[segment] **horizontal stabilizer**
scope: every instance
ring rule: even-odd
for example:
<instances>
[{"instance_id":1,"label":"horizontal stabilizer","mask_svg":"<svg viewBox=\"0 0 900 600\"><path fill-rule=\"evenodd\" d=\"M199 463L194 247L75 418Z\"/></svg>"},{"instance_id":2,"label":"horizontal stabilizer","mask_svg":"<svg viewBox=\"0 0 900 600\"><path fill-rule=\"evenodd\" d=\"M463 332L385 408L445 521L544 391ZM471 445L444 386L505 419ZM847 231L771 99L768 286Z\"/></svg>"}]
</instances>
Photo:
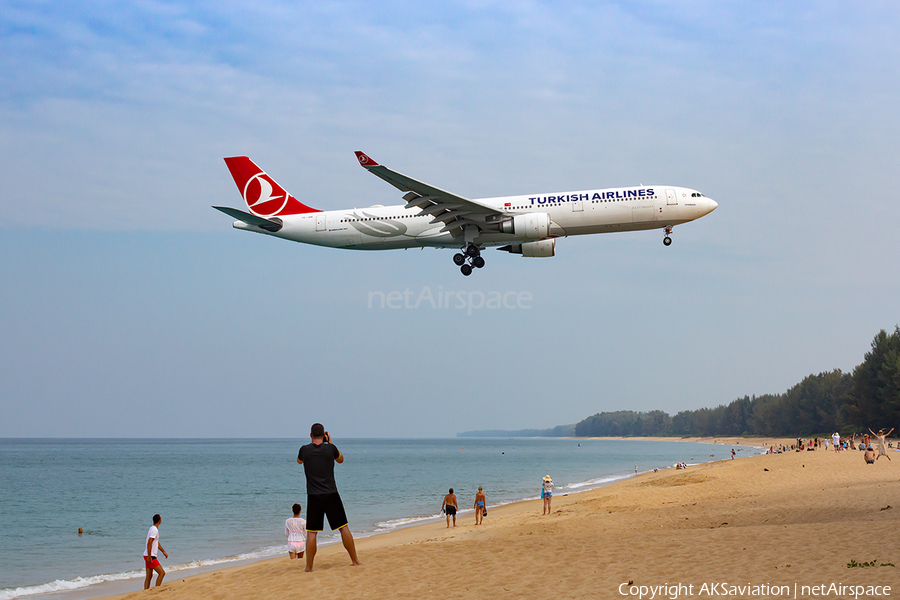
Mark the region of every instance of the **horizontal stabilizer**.
<instances>
[{"instance_id":1,"label":"horizontal stabilizer","mask_svg":"<svg viewBox=\"0 0 900 600\"><path fill-rule=\"evenodd\" d=\"M280 230L283 225L280 219L268 219L232 208L228 207L212 206L216 209L235 219L239 220L250 225L253 225L270 232L276 232Z\"/></svg>"}]
</instances>

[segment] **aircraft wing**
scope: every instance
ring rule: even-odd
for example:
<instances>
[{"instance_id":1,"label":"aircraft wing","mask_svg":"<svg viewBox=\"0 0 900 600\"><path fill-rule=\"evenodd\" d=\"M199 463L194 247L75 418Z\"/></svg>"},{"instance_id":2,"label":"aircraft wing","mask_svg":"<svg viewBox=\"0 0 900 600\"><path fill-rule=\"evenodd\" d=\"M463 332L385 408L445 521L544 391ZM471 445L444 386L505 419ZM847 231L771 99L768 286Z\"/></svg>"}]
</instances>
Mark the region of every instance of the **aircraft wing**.
<instances>
[{"instance_id":1,"label":"aircraft wing","mask_svg":"<svg viewBox=\"0 0 900 600\"><path fill-rule=\"evenodd\" d=\"M407 203L405 208L419 208L422 214L433 216L432 223L444 223L442 231L448 231L454 236L461 235L465 226L472 225L481 230L486 224L498 221L504 216L502 211L494 207L450 193L389 169L375 161L362 152L356 151L355 153L361 165L376 176L386 181L401 191L409 192L402 197Z\"/></svg>"}]
</instances>

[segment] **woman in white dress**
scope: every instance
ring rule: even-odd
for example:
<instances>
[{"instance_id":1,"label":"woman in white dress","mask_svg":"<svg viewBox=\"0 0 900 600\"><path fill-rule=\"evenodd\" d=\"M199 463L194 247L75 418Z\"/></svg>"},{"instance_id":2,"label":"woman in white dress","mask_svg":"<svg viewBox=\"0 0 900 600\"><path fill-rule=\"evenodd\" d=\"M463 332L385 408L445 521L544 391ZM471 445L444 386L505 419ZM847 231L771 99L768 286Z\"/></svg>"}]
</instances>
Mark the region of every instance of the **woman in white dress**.
<instances>
[{"instance_id":1,"label":"woman in white dress","mask_svg":"<svg viewBox=\"0 0 900 600\"><path fill-rule=\"evenodd\" d=\"M876 460L882 456L885 456L889 461L891 460L887 453L886 448L887 448L885 440L886 436L890 435L894 428L892 428L886 434L881 428L877 434L870 429L869 430L872 435L877 438L878 454Z\"/></svg>"}]
</instances>

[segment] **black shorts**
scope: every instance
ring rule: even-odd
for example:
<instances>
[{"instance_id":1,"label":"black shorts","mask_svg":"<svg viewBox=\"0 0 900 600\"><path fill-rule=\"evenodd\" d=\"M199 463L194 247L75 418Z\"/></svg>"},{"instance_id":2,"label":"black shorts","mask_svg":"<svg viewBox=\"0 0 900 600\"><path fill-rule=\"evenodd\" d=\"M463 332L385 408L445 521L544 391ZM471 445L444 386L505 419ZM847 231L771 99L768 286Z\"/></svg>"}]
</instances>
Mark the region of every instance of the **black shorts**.
<instances>
[{"instance_id":1,"label":"black shorts","mask_svg":"<svg viewBox=\"0 0 900 600\"><path fill-rule=\"evenodd\" d=\"M457 511L457 507L449 505L445 505L445 512L447 516L451 516L456 515Z\"/></svg>"},{"instance_id":2,"label":"black shorts","mask_svg":"<svg viewBox=\"0 0 900 600\"><path fill-rule=\"evenodd\" d=\"M321 532L324 528L324 517L327 516L329 525L332 530L337 530L349 524L339 493L330 494L324 494L308 495L307 510L307 520L306 527L307 531L316 532Z\"/></svg>"}]
</instances>

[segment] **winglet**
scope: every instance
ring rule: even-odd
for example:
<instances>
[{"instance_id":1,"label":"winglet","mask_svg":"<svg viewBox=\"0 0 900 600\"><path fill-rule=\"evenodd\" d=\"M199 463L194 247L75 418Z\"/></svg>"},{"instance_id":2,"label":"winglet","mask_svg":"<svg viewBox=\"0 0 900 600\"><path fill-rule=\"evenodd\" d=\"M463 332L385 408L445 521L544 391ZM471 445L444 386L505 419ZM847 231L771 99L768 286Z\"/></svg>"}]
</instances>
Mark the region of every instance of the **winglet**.
<instances>
[{"instance_id":1,"label":"winglet","mask_svg":"<svg viewBox=\"0 0 900 600\"><path fill-rule=\"evenodd\" d=\"M265 218L275 216L293 215L320 211L305 205L287 192L265 172L246 156L237 156L224 159L238 189L252 214Z\"/></svg>"},{"instance_id":2,"label":"winglet","mask_svg":"<svg viewBox=\"0 0 900 600\"><path fill-rule=\"evenodd\" d=\"M360 151L354 151L357 157L361 166L366 167L373 167L380 166L379 164L364 153Z\"/></svg>"}]
</instances>

